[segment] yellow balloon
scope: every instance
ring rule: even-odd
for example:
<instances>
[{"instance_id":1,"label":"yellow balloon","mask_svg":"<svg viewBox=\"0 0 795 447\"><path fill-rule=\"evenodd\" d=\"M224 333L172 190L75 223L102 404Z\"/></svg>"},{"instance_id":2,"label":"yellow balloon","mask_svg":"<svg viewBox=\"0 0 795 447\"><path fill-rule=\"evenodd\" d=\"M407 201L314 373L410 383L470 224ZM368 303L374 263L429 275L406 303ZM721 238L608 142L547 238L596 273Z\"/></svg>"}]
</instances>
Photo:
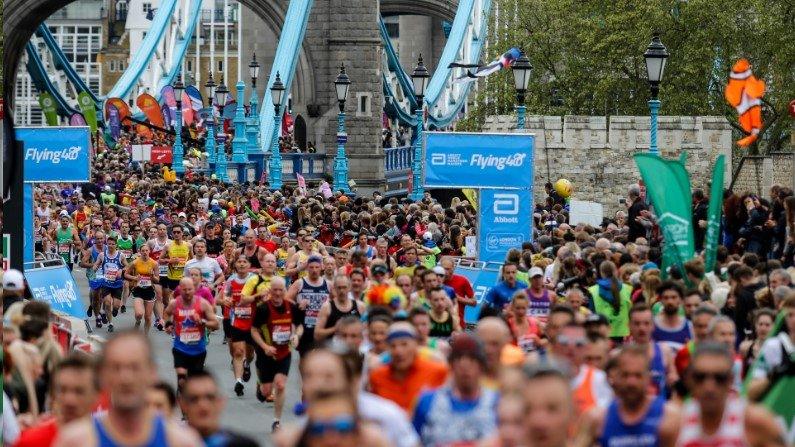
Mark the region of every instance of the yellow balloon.
<instances>
[{"instance_id":1,"label":"yellow balloon","mask_svg":"<svg viewBox=\"0 0 795 447\"><path fill-rule=\"evenodd\" d=\"M567 198L571 195L573 187L570 181L566 179L558 179L554 185L555 190L563 199Z\"/></svg>"}]
</instances>

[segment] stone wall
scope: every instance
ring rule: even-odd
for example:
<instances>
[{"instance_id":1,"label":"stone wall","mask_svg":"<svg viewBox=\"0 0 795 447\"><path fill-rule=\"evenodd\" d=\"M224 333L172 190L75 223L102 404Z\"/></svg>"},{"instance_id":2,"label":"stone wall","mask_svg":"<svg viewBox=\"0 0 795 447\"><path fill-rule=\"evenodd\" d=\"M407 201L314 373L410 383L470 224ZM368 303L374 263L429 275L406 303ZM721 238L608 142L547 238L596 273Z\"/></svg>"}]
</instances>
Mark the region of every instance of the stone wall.
<instances>
[{"instance_id":1,"label":"stone wall","mask_svg":"<svg viewBox=\"0 0 795 447\"><path fill-rule=\"evenodd\" d=\"M739 167L739 172L732 187L733 191L739 194L752 193L768 198L770 186L776 184L795 189L795 152L775 152L765 156L746 156Z\"/></svg>"},{"instance_id":2,"label":"stone wall","mask_svg":"<svg viewBox=\"0 0 795 447\"><path fill-rule=\"evenodd\" d=\"M632 154L649 150L649 117L619 116L610 117L598 116L527 116L525 131L536 135L534 159L535 163L534 200L538 202L544 199L544 182L568 178L574 185L574 199L602 203L608 216L620 209L619 198L625 198L628 187L641 178L632 158ZM693 187L706 187L711 177L711 169L717 155L725 154L728 161L724 178L727 187L731 179L731 128L723 117L660 116L659 120L658 141L662 156L669 158L679 157L682 150L688 151L687 167ZM494 116L487 118L483 132L515 132L516 116Z\"/></svg>"}]
</instances>

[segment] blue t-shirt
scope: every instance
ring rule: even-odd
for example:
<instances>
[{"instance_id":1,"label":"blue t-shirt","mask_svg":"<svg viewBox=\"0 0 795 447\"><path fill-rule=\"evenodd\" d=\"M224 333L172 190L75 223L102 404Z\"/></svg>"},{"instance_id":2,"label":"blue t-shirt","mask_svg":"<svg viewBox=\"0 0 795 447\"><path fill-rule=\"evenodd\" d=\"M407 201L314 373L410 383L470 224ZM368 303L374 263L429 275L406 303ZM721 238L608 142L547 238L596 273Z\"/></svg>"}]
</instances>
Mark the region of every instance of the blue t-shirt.
<instances>
[{"instance_id":1,"label":"blue t-shirt","mask_svg":"<svg viewBox=\"0 0 795 447\"><path fill-rule=\"evenodd\" d=\"M499 396L497 392L491 390L483 389L479 397L473 400L463 400L456 398L450 387L445 387L422 393L417 402L412 423L423 441L423 445L450 445L460 442L473 442L486 438L494 432L497 426L496 415Z\"/></svg>"},{"instance_id":2,"label":"blue t-shirt","mask_svg":"<svg viewBox=\"0 0 795 447\"><path fill-rule=\"evenodd\" d=\"M506 282L502 281L497 284L489 290L484 299L485 304L488 306L494 307L498 309L502 309L507 304L511 302L514 294L518 291L526 289L528 286L525 282L517 280L514 287L510 287Z\"/></svg>"}]
</instances>

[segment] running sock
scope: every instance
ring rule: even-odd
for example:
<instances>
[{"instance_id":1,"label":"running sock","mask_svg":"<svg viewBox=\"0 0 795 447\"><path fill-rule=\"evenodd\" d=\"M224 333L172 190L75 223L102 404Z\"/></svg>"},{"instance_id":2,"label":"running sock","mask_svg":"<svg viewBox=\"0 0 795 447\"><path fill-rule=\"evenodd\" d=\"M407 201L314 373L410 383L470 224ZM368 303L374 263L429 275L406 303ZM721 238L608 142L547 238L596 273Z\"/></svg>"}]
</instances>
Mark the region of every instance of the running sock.
<instances>
[{"instance_id":1,"label":"running sock","mask_svg":"<svg viewBox=\"0 0 795 447\"><path fill-rule=\"evenodd\" d=\"M243 382L242 378L237 377L239 378L236 379L236 383L240 383L243 384Z\"/></svg>"}]
</instances>

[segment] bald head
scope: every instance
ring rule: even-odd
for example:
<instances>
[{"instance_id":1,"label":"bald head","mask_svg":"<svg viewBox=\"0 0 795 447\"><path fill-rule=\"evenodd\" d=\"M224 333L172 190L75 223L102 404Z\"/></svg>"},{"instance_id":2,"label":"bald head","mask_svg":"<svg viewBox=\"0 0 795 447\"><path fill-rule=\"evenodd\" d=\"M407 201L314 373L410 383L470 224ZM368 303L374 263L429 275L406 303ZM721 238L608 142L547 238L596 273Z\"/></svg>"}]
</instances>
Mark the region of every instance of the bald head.
<instances>
[{"instance_id":1,"label":"bald head","mask_svg":"<svg viewBox=\"0 0 795 447\"><path fill-rule=\"evenodd\" d=\"M478 322L476 334L482 342L486 354L487 364L487 370L492 374L496 373L500 362L500 358L503 348L510 340L510 331L507 325L502 319L495 317L486 317Z\"/></svg>"}]
</instances>

